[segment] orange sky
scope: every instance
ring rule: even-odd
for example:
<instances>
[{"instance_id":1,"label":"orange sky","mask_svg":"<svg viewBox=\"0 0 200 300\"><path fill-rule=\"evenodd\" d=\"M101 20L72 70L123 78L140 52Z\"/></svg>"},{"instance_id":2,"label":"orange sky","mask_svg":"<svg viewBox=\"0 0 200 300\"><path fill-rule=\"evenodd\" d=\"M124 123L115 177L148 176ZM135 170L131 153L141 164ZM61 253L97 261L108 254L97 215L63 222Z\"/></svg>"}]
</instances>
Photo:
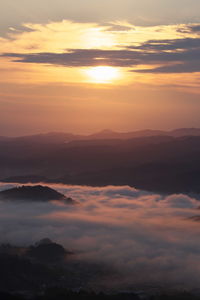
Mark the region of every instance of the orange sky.
<instances>
[{"instance_id":1,"label":"orange sky","mask_svg":"<svg viewBox=\"0 0 200 300\"><path fill-rule=\"evenodd\" d=\"M195 10L190 13L190 22L186 22L184 17L180 20L167 21L168 11L173 8L169 4L166 8L166 18L161 24L156 16L149 11L150 24L139 24L136 17L134 23L130 21L130 15L127 9L126 18L118 12L119 16L114 18L112 14L101 20L96 15L96 21L91 19L90 12L84 13L87 20L83 20L83 15L77 20L76 14L79 8L74 9L68 18L58 17L56 10L54 17L50 8L47 12L51 18L47 20L46 15L41 13L34 21L32 17L27 18L29 10L38 8L38 13L41 4L26 6L24 1L16 0L24 5L20 8L9 1L9 7L3 0L3 6L12 26L10 26L6 19L2 19L2 30L0 38L0 135L20 135L39 132L54 131L70 131L80 133L87 133L106 128L125 131L148 128L170 129L176 127L200 127L200 122L198 117L199 107L199 84L200 64L199 60L200 44L200 29ZM144 4L144 17L148 15ZM142 8L135 4L138 11ZM11 17L14 10L17 15ZM154 5L159 5L156 0ZM117 2L121 6L121 0ZM53 7L55 1L51 1Z\"/></svg>"}]
</instances>

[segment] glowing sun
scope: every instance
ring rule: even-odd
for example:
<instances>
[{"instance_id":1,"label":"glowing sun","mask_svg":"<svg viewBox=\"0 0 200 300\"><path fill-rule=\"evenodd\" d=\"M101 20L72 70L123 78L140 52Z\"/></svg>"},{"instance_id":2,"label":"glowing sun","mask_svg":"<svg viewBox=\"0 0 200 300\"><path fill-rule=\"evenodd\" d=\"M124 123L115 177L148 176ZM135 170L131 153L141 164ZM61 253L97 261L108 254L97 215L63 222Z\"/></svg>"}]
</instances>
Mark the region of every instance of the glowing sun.
<instances>
[{"instance_id":1,"label":"glowing sun","mask_svg":"<svg viewBox=\"0 0 200 300\"><path fill-rule=\"evenodd\" d=\"M92 67L87 69L86 72L87 76L89 77L90 81L97 83L112 83L112 82L120 77L120 74L118 69L110 66L99 66L95 67Z\"/></svg>"}]
</instances>

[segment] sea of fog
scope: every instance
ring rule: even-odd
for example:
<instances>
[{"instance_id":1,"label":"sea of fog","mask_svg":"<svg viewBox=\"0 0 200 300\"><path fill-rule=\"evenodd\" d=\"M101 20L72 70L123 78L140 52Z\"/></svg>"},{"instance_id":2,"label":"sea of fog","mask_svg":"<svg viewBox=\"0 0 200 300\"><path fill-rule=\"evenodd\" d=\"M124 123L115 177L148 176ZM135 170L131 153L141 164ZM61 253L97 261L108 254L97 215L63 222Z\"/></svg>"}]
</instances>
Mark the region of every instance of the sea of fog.
<instances>
[{"instance_id":1,"label":"sea of fog","mask_svg":"<svg viewBox=\"0 0 200 300\"><path fill-rule=\"evenodd\" d=\"M83 260L92 261L109 264L123 275L118 283L113 278L112 283L124 287L133 284L143 284L193 288L199 286L200 282L200 222L194 220L190 217L200 215L198 208L200 204L199 200L182 194L165 196L135 189L128 186L120 186L94 187L48 184L52 188L77 201L77 205L69 205L61 201L43 202L24 202L0 201L0 242L18 245L30 245L41 239L46 237L65 246L67 250L72 250ZM10 184L0 183L0 191L18 185Z\"/></svg>"}]
</instances>

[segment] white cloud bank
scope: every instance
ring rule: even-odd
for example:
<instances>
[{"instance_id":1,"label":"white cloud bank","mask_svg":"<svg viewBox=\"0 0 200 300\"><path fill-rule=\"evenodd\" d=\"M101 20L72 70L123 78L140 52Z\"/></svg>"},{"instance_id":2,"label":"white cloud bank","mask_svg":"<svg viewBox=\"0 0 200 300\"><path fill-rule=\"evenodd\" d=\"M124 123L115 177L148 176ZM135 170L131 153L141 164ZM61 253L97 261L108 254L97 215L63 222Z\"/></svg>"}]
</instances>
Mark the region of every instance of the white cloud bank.
<instances>
[{"instance_id":1,"label":"white cloud bank","mask_svg":"<svg viewBox=\"0 0 200 300\"><path fill-rule=\"evenodd\" d=\"M48 237L62 244L68 249L78 253L81 259L98 261L111 264L124 275L118 286L144 283L169 286L194 288L200 284L200 224L187 218L198 214L199 200L185 195L176 195L164 196L134 189L127 186L117 187L110 186L101 188L60 185L55 185L50 186L78 201L79 205L69 206L59 202L44 203L26 203L0 202L0 241L20 244L30 244L44 237ZM0 184L0 190L14 186L11 184Z\"/></svg>"}]
</instances>

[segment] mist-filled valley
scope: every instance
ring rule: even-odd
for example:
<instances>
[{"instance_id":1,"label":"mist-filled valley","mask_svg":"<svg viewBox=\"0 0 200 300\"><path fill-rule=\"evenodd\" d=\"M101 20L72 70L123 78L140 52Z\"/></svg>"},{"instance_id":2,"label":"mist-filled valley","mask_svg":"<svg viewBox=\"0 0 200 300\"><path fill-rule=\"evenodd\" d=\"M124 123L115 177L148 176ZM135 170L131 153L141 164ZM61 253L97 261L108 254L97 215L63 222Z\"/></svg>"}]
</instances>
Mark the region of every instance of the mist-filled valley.
<instances>
[{"instance_id":1,"label":"mist-filled valley","mask_svg":"<svg viewBox=\"0 0 200 300\"><path fill-rule=\"evenodd\" d=\"M200 270L199 266L200 250L200 190L199 186L200 170L200 130L196 128L188 128L171 131L160 131L150 130L121 133L105 130L89 136L64 133L52 133L20 137L1 137L0 142L0 263L2 267L0 274L0 296L6 299L12 296L20 299L83 299L87 298L98 299L158 299L199 299Z\"/></svg>"},{"instance_id":2,"label":"mist-filled valley","mask_svg":"<svg viewBox=\"0 0 200 300\"><path fill-rule=\"evenodd\" d=\"M1 244L6 245L10 244L16 247L25 248L43 239L47 238L64 247L71 254L67 255L62 265L66 265L67 272L66 287L91 289L95 291L119 292L124 290L137 291L142 290L148 293L165 290L183 290L194 291L199 285L200 270L198 262L200 258L200 243L199 239L200 229L199 223L200 217L199 209L200 203L198 198L181 194L165 195L143 191L127 186L114 186L96 187L72 185L52 184L47 186L74 201L68 204L64 199L56 200L40 198L37 202L33 199L5 198L1 192L15 190L26 187L18 184L11 184L1 183L0 188L0 212L0 228ZM39 187L29 184L27 188ZM55 280L54 284L60 286L60 283ZM44 183L40 187L46 187ZM73 284L70 280L71 276Z\"/></svg>"}]
</instances>

